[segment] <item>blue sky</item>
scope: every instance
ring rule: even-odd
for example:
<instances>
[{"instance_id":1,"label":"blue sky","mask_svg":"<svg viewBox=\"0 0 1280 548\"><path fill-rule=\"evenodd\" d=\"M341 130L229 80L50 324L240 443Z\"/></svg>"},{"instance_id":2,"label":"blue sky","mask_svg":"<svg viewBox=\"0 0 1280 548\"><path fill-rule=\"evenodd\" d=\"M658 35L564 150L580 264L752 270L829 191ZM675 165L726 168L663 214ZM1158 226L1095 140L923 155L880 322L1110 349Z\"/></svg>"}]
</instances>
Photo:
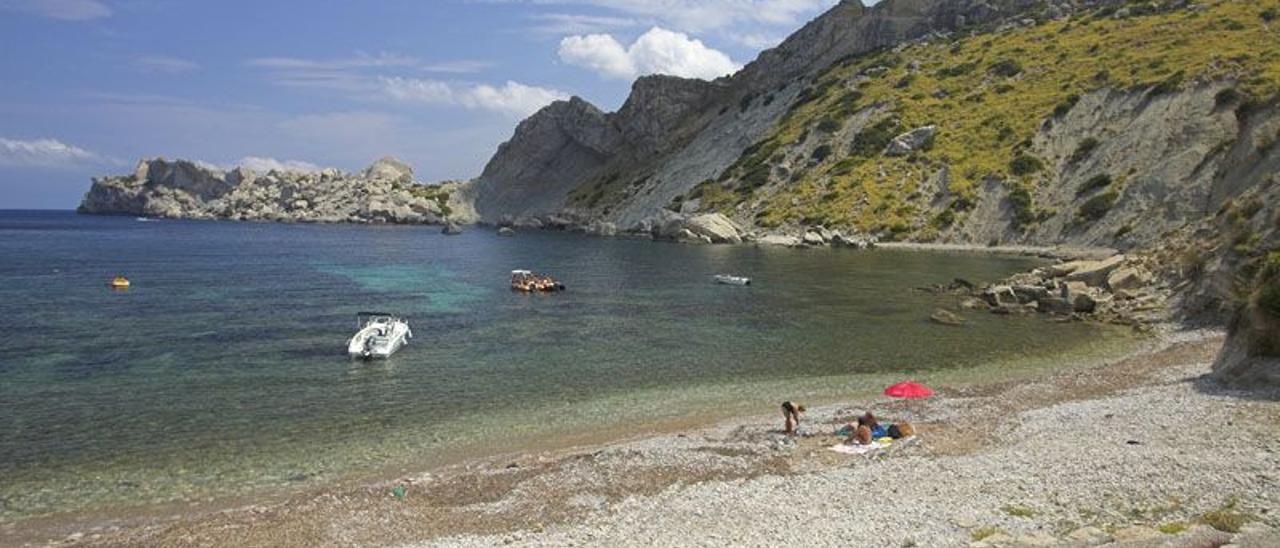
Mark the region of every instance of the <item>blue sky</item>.
<instances>
[{"instance_id":1,"label":"blue sky","mask_svg":"<svg viewBox=\"0 0 1280 548\"><path fill-rule=\"evenodd\" d=\"M221 166L361 169L384 154L408 160L422 182L477 176L497 145L509 138L518 120L553 100L576 94L609 111L619 107L636 75L654 73L709 78L735 70L832 5L837 0L284 0L280 1L94 0L0 0L0 68L6 76L0 87L0 208L74 208L94 175L129 172L140 157L190 158Z\"/></svg>"}]
</instances>

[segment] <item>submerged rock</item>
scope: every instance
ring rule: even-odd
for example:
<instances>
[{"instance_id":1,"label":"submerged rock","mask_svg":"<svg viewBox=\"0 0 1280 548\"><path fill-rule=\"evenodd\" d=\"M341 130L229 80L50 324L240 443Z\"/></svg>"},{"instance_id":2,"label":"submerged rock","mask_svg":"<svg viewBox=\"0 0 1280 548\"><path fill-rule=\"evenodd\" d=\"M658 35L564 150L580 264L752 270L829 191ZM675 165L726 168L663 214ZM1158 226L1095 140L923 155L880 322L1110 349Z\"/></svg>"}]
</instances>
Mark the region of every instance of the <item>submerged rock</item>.
<instances>
[{"instance_id":1,"label":"submerged rock","mask_svg":"<svg viewBox=\"0 0 1280 548\"><path fill-rule=\"evenodd\" d=\"M950 311L943 309L936 309L930 317L930 320L941 325L954 326L960 326L965 323L964 319L958 315Z\"/></svg>"}]
</instances>

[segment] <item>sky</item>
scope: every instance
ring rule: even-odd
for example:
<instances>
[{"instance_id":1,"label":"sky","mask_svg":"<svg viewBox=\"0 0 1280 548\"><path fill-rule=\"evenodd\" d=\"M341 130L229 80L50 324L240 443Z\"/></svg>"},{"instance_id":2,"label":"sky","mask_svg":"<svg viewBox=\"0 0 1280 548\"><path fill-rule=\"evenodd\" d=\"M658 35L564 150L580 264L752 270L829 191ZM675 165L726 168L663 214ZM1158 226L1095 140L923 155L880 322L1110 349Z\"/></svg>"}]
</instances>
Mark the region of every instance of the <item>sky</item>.
<instances>
[{"instance_id":1,"label":"sky","mask_svg":"<svg viewBox=\"0 0 1280 548\"><path fill-rule=\"evenodd\" d=\"M549 102L577 95L610 112L620 107L636 76L656 73L708 79L731 73L837 2L831 0L227 0L0 0L0 157L0 209L72 209L97 175L130 173L140 157L189 158L222 167L361 170L381 156L394 155L413 165L418 181L474 178L500 143L510 138L517 123Z\"/></svg>"}]
</instances>

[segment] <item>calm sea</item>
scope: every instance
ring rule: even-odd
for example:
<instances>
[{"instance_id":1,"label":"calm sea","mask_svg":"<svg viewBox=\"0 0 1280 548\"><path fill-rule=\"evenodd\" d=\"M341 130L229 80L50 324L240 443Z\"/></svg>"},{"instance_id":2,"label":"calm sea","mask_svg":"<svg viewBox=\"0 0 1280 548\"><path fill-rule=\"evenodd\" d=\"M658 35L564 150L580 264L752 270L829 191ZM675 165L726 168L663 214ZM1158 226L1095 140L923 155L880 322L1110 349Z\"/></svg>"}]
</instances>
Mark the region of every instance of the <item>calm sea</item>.
<instances>
[{"instance_id":1,"label":"calm sea","mask_svg":"<svg viewBox=\"0 0 1280 548\"><path fill-rule=\"evenodd\" d=\"M933 308L954 305L955 297L915 293L911 288L961 278L985 281L1031 267L1033 259L881 251L865 252L684 245L535 232L504 239L483 228L445 237L434 227L155 221L49 212L0 211L0 523L34 516L287 490L384 470L410 470L455 454L496 453L583 433L633 432L642 425L772 410L781 399L832 400L909 377L940 380L968 371L1015 366L1086 347L1094 351L1127 341L1123 334L1087 324L1051 324L1043 318L967 313L966 327L944 327L926 321ZM410 321L417 338L391 360L372 363L352 361L343 353L359 310L398 312ZM526 295L509 292L507 278L514 267L553 273L569 286L561 295ZM755 283L747 288L712 284L714 273L749 274ZM105 285L116 274L131 278L132 289L114 292Z\"/></svg>"}]
</instances>

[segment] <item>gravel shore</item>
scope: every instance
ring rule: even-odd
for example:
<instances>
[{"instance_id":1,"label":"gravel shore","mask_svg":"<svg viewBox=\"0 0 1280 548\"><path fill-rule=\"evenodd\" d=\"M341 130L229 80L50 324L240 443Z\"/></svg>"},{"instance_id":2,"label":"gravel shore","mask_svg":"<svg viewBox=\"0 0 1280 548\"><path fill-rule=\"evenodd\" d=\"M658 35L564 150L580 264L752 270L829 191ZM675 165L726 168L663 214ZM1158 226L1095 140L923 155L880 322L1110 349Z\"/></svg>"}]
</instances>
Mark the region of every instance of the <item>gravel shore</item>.
<instances>
[{"instance_id":1,"label":"gravel shore","mask_svg":"<svg viewBox=\"0 0 1280 548\"><path fill-rule=\"evenodd\" d=\"M1155 342L1118 363L1046 373L1036 379L967 386L937 386L938 397L910 403L879 398L810 410L803 425L814 435L789 439L774 414L735 420L704 428L595 446L482 459L388 482L324 488L279 502L78 529L52 542L100 546L277 546L281 545L524 546L987 546L1028 545L1217 546L1231 541L1242 546L1280 546L1280 393L1225 392L1205 377L1223 337L1215 332L1166 332ZM889 420L910 416L921 434L916 442L863 457L827 451L837 440L830 432L867 408Z\"/></svg>"},{"instance_id":2,"label":"gravel shore","mask_svg":"<svg viewBox=\"0 0 1280 548\"><path fill-rule=\"evenodd\" d=\"M924 431L920 444L868 458L848 457L812 472L674 485L655 495L627 497L576 523L511 534L448 537L413 546L499 545L578 546L588 545L905 546L1028 545L1216 545L1234 540L1244 545L1275 546L1280 462L1280 406L1275 398L1220 391L1203 378L1219 338L1202 332L1169 336L1170 347L1107 370L1052 377L1019 386L986 387L973 394L938 397L918 412ZM1223 509L1257 519L1236 536L1199 523ZM828 423L849 409L823 409L813 418ZM802 446L780 449L797 459L818 449ZM662 439L634 444L632 450L658 451ZM985 436L959 424L991 429ZM965 438L974 438L975 447L961 447ZM946 442L930 449L932 437Z\"/></svg>"}]
</instances>

